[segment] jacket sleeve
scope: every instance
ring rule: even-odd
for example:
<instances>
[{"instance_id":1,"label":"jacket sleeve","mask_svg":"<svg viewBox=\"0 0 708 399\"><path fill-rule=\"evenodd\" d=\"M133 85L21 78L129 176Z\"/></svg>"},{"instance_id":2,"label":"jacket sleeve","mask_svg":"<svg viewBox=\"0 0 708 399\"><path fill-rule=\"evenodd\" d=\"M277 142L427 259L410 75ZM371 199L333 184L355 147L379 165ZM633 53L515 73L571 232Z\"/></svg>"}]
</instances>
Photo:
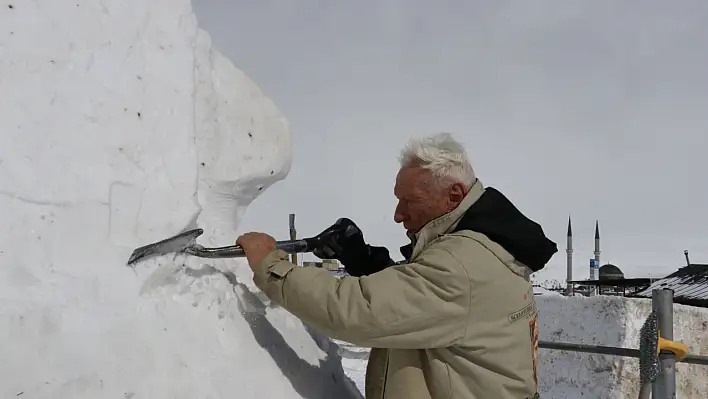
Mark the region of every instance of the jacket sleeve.
<instances>
[{"instance_id":1,"label":"jacket sleeve","mask_svg":"<svg viewBox=\"0 0 708 399\"><path fill-rule=\"evenodd\" d=\"M359 277L348 276L340 279L323 269L312 267L298 267L287 261L287 254L279 249L271 252L256 269L254 280L257 286L272 300L303 321L334 338L365 347L403 348L410 349L444 347L453 345L464 337L466 333L471 291L469 278L464 267L450 252L444 242L432 244L412 263L392 266L371 275Z\"/></svg>"}]
</instances>

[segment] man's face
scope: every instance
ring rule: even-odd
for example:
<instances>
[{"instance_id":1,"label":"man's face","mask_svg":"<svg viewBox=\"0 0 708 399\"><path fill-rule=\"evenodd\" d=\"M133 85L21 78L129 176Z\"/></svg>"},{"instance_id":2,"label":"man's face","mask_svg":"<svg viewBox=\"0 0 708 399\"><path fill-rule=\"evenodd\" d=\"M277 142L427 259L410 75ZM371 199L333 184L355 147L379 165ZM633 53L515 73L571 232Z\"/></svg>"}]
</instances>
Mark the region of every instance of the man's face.
<instances>
[{"instance_id":1,"label":"man's face","mask_svg":"<svg viewBox=\"0 0 708 399\"><path fill-rule=\"evenodd\" d=\"M431 221L455 209L464 198L465 194L464 186L460 183L441 185L435 183L432 173L428 170L417 166L402 167L397 175L394 193L398 200L394 215L395 223L402 223L405 229L410 232L415 233Z\"/></svg>"}]
</instances>

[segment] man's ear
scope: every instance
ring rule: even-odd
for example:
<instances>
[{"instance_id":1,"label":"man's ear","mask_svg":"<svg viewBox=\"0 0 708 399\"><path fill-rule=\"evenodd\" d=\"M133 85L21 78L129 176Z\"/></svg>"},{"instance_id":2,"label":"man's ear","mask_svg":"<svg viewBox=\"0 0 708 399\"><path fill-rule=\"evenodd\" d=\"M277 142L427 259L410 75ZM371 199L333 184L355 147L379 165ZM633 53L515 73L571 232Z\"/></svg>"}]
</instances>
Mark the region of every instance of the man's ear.
<instances>
[{"instance_id":1,"label":"man's ear","mask_svg":"<svg viewBox=\"0 0 708 399\"><path fill-rule=\"evenodd\" d=\"M466 194L464 185L460 183L454 183L449 190L449 199L452 204L456 206L464 199Z\"/></svg>"}]
</instances>

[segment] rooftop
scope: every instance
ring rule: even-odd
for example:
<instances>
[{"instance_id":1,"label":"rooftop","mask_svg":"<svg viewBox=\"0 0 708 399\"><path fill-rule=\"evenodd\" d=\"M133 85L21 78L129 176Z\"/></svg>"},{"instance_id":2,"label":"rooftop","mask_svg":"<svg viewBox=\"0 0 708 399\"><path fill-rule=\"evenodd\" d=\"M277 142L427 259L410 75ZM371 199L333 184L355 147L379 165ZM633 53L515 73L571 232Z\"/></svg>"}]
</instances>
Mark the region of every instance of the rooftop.
<instances>
[{"instance_id":1,"label":"rooftop","mask_svg":"<svg viewBox=\"0 0 708 399\"><path fill-rule=\"evenodd\" d=\"M652 298L652 290L666 288L674 290L674 302L693 306L708 307L708 264L690 264L667 276L654 282L646 289L636 294L637 297Z\"/></svg>"}]
</instances>

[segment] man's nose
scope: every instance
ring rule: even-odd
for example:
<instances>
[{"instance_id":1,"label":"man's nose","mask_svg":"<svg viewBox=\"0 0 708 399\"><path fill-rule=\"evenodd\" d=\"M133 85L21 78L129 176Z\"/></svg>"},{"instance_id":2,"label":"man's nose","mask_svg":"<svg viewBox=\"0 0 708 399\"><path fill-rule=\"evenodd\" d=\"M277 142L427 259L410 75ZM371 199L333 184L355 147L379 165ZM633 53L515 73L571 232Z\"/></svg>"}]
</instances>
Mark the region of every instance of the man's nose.
<instances>
[{"instance_id":1,"label":"man's nose","mask_svg":"<svg viewBox=\"0 0 708 399\"><path fill-rule=\"evenodd\" d=\"M396 223L400 223L404 221L405 220L405 216L404 213L399 210L398 207L397 207L394 213L394 220Z\"/></svg>"}]
</instances>

